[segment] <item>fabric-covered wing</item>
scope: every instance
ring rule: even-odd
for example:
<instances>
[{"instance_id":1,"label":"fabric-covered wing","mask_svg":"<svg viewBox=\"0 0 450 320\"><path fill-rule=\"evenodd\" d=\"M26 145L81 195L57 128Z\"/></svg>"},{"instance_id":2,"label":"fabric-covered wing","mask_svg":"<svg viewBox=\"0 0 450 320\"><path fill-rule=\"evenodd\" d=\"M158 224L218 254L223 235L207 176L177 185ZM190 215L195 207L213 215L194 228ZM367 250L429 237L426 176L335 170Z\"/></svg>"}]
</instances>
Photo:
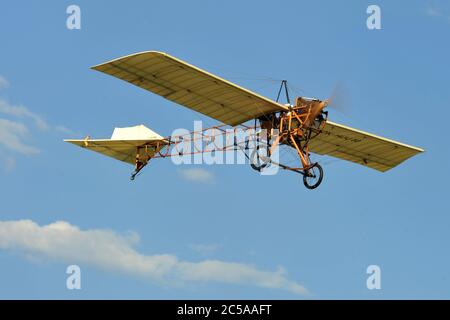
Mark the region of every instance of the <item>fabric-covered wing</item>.
<instances>
[{"instance_id":1,"label":"fabric-covered wing","mask_svg":"<svg viewBox=\"0 0 450 320\"><path fill-rule=\"evenodd\" d=\"M135 164L136 158L137 148L141 147L146 151L141 154L146 157L142 160L146 161L153 157L153 155L161 150L166 144L165 140L159 141L137 140L121 140L99 139L97 140L63 140L65 141L99 153L133 165Z\"/></svg>"},{"instance_id":2,"label":"fabric-covered wing","mask_svg":"<svg viewBox=\"0 0 450 320\"><path fill-rule=\"evenodd\" d=\"M315 153L323 155L328 155L345 160L353 162L384 172L398 165L409 158L425 150L407 145L339 124L327 121L321 133L309 141L309 151Z\"/></svg>"},{"instance_id":3,"label":"fabric-covered wing","mask_svg":"<svg viewBox=\"0 0 450 320\"><path fill-rule=\"evenodd\" d=\"M126 81L149 91L229 125L234 126L252 119L281 110L288 110L285 106L241 87L169 55L164 53L153 51L147 51L126 56L92 67L92 69L97 70Z\"/></svg>"}]
</instances>

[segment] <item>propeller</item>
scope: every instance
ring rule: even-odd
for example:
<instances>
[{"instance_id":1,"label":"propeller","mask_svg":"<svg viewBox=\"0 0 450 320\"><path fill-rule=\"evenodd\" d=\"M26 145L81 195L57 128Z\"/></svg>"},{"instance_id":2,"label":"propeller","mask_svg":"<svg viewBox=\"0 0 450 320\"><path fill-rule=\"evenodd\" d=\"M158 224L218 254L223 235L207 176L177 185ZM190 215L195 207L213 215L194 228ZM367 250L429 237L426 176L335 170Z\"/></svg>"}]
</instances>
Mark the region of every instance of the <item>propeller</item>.
<instances>
[{"instance_id":1,"label":"propeller","mask_svg":"<svg viewBox=\"0 0 450 320\"><path fill-rule=\"evenodd\" d=\"M345 86L342 82L338 82L334 87L329 97L326 101L327 101L327 107L331 108L347 116L349 116L350 112L351 103L349 96L348 91Z\"/></svg>"},{"instance_id":2,"label":"propeller","mask_svg":"<svg viewBox=\"0 0 450 320\"><path fill-rule=\"evenodd\" d=\"M322 101L318 101L314 102L311 106L310 112L310 116L308 118L305 122L307 126L311 125L324 108L328 107L348 116L350 103L349 102L347 91L342 83L337 83L333 89L328 99Z\"/></svg>"},{"instance_id":3,"label":"propeller","mask_svg":"<svg viewBox=\"0 0 450 320\"><path fill-rule=\"evenodd\" d=\"M310 112L304 123L305 126L307 127L313 124L315 120L319 115L325 107L327 107L329 103L327 98L327 100L321 101L316 101L313 103L312 104L310 108Z\"/></svg>"}]
</instances>

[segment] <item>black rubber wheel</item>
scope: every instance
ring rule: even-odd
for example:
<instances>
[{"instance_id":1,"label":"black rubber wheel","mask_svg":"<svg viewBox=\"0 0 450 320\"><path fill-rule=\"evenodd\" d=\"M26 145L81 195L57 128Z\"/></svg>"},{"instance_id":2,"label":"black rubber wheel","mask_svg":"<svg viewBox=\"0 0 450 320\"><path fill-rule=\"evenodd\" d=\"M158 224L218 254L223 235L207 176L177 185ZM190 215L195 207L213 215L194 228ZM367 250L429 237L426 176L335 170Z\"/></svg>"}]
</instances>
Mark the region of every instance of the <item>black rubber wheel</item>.
<instances>
[{"instance_id":1,"label":"black rubber wheel","mask_svg":"<svg viewBox=\"0 0 450 320\"><path fill-rule=\"evenodd\" d=\"M310 189L314 189L318 187L321 183L323 178L323 170L320 164L316 163L313 167L304 172L303 178L303 182L306 188Z\"/></svg>"},{"instance_id":2,"label":"black rubber wheel","mask_svg":"<svg viewBox=\"0 0 450 320\"><path fill-rule=\"evenodd\" d=\"M250 158L250 162L251 168L259 172L264 168L268 166L270 163L271 162L270 157L264 156L259 155L259 148L255 148L252 152Z\"/></svg>"}]
</instances>

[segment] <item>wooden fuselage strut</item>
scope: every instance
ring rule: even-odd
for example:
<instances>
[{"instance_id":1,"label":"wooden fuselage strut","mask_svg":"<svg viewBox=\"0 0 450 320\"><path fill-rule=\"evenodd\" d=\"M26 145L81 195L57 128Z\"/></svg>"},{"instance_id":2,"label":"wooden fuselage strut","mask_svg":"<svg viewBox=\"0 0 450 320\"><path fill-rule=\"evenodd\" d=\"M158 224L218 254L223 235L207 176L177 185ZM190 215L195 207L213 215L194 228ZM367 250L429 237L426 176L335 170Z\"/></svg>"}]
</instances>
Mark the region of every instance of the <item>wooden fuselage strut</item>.
<instances>
[{"instance_id":1,"label":"wooden fuselage strut","mask_svg":"<svg viewBox=\"0 0 450 320\"><path fill-rule=\"evenodd\" d=\"M269 114L259 118L260 126L258 127L266 132L267 136L255 138L255 140L266 140L267 144L270 144L267 150L267 157L270 158L274 151L280 144L289 146L293 148L297 151L301 163L301 167L291 167L275 163L274 164L280 165L282 168L307 174L309 169L316 164L311 162L309 154L308 143L310 140L318 135L326 120L327 113L323 112L323 108L327 105L327 101L322 101L315 99L308 99L297 97L295 106L291 106L290 111L283 111ZM157 149L162 151L165 146L165 152L160 152L152 156L154 158L164 158L179 154L179 152L170 152L170 148L177 150L177 144L188 139L182 136L182 140L176 137L171 137L164 140L162 148L156 146ZM146 146L141 146L136 148L136 154L135 171L132 178L146 166L151 158L147 156ZM224 134L224 129L220 125L211 129L216 130L218 135ZM214 151L224 151L229 150L235 146L229 145ZM197 135L200 133L193 131L190 135ZM203 133L211 128L203 130L200 134L201 138ZM199 153L209 152L202 149ZM194 143L196 140L191 138ZM198 152L192 152L193 155ZM273 141L272 145L269 141Z\"/></svg>"}]
</instances>

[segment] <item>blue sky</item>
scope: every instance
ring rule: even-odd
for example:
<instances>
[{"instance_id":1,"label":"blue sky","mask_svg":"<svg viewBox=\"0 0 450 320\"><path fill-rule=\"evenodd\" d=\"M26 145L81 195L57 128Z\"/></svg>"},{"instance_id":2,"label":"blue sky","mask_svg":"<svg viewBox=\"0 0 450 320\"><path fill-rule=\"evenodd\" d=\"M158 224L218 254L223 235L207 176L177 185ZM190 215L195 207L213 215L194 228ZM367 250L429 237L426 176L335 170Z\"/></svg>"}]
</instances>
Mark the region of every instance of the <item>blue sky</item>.
<instances>
[{"instance_id":1,"label":"blue sky","mask_svg":"<svg viewBox=\"0 0 450 320\"><path fill-rule=\"evenodd\" d=\"M449 115L450 5L445 1L354 1L344 4L334 1L134 1L126 5L107 1L47 1L45 5L38 2L17 1L2 5L0 12L1 55L0 75L0 298L135 298L139 299L192 298L342 299L450 298L449 216L448 203L449 153L445 120ZM344 83L352 104L346 114L330 111L332 120L424 148L426 152L383 174L354 164L338 161L325 166L324 183L314 191L306 190L298 176L284 172L273 176L260 176L248 167L230 165L178 167L168 160L154 160L133 184L128 179L131 167L62 142L63 138L109 137L114 127L144 124L162 135L169 135L174 128L191 128L194 120L214 121L138 88L89 69L93 65L130 53L148 50L163 51L275 99L278 83L266 79L287 79L305 95L326 98L337 83ZM367 5L378 4L382 11L382 30L369 31L366 27ZM78 264L82 271L82 290L66 290L67 265ZM366 289L366 267L373 264L381 266L382 290ZM66 7L72 3L81 6L81 30L66 29ZM183 172L192 168L207 171L208 181L191 181ZM171 271L147 270L156 264Z\"/></svg>"}]
</instances>

